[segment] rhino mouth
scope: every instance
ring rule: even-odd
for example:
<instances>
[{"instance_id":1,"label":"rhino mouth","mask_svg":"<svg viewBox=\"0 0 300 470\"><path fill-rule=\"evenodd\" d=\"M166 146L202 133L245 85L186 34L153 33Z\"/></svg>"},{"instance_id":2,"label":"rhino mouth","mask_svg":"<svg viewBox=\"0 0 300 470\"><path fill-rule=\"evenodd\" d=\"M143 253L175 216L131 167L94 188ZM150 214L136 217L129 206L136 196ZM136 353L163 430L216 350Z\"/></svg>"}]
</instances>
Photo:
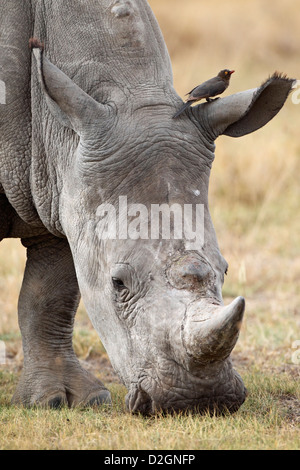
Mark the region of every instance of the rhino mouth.
<instances>
[{"instance_id":1,"label":"rhino mouth","mask_svg":"<svg viewBox=\"0 0 300 470\"><path fill-rule=\"evenodd\" d=\"M155 414L156 410L155 403L151 398L149 394L140 387L136 387L128 393L125 400L128 410L132 413L140 413L144 415L150 415Z\"/></svg>"},{"instance_id":2,"label":"rhino mouth","mask_svg":"<svg viewBox=\"0 0 300 470\"><path fill-rule=\"evenodd\" d=\"M224 380L224 371L220 372L215 379L206 381L195 376L191 377L186 377L186 384L190 383L190 387L187 385L183 388L178 385L168 383L168 385L149 377L144 377L138 384L134 384L130 389L126 397L126 405L129 411L134 414L139 413L145 415L152 415L166 412L172 414L187 411L199 414L221 415L229 413L235 413L241 406L244 402L247 396L247 391L239 374L232 368L230 359L228 359L229 376L228 380Z\"/></svg>"}]
</instances>

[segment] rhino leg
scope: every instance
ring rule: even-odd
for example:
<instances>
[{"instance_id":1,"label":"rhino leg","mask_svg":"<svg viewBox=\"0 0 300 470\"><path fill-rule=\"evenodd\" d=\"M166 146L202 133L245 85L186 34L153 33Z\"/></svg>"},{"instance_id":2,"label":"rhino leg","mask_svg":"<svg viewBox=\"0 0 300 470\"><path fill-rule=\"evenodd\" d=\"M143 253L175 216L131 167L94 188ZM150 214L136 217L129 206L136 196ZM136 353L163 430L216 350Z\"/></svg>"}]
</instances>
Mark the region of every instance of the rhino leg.
<instances>
[{"instance_id":1,"label":"rhino leg","mask_svg":"<svg viewBox=\"0 0 300 470\"><path fill-rule=\"evenodd\" d=\"M22 243L27 247L27 263L19 301L19 322L22 336L24 355L24 366L22 375L13 398L13 402L29 406L36 405L43 406L58 407L65 404L69 406L99 404L105 402L110 403L110 394L103 384L91 374L82 368L72 348L72 336L74 319L80 296L71 253L67 240L48 235L46 236L23 239Z\"/></svg>"}]
</instances>

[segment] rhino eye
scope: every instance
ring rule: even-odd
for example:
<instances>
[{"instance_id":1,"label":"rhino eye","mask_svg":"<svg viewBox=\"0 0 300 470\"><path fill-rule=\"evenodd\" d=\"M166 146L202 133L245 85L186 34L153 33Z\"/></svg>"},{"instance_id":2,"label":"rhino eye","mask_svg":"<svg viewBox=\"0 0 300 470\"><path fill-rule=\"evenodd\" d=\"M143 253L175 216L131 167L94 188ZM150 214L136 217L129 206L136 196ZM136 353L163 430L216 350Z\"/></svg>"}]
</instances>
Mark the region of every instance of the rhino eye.
<instances>
[{"instance_id":1,"label":"rhino eye","mask_svg":"<svg viewBox=\"0 0 300 470\"><path fill-rule=\"evenodd\" d=\"M118 278L114 277L112 277L112 279L113 285L116 290L120 291L124 289L126 289L126 287L122 280Z\"/></svg>"}]
</instances>

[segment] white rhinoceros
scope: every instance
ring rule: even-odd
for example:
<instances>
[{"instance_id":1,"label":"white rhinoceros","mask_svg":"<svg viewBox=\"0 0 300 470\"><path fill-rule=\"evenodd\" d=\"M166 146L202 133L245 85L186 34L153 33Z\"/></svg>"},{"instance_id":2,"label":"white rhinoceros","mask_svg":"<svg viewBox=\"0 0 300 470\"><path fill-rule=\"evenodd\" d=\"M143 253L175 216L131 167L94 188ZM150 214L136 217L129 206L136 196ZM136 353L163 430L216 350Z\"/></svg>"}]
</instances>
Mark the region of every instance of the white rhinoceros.
<instances>
[{"instance_id":1,"label":"white rhinoceros","mask_svg":"<svg viewBox=\"0 0 300 470\"><path fill-rule=\"evenodd\" d=\"M160 410L237 410L247 395L242 380L232 366L230 354L237 340L244 311L244 299L240 297L224 307L221 291L227 263L220 253L208 207L208 186L216 139L221 134L237 137L254 131L268 122L282 108L294 81L275 73L260 87L195 106L176 119L171 118L183 103L173 88L169 56L159 28L146 0L2 0L0 4L0 69L1 91L0 114L0 238L19 237L27 250L27 264L19 301L19 318L24 350L24 369L13 400L17 404L55 406L110 402L110 394L101 382L82 368L72 349L73 322L80 296L119 376L128 389L126 401L129 410L150 413ZM161 213L163 219L161 226L151 227L152 215ZM28 48L29 37L38 38L44 46L32 40L33 52ZM192 229L195 215L198 231Z\"/></svg>"}]
</instances>

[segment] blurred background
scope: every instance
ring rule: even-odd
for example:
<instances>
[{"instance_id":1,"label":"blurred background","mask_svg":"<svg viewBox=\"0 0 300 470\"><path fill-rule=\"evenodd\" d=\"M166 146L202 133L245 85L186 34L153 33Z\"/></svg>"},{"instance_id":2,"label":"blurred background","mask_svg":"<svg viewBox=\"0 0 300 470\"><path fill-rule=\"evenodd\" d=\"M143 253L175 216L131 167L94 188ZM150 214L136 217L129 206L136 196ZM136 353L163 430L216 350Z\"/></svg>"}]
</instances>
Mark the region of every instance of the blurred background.
<instances>
[{"instance_id":1,"label":"blurred background","mask_svg":"<svg viewBox=\"0 0 300 470\"><path fill-rule=\"evenodd\" d=\"M246 296L246 318L234 356L240 367L254 363L269 369L293 367L291 359L293 341L300 340L300 206L300 105L293 104L290 96L284 108L267 126L248 136L237 139L222 136L217 140L216 156L210 182L210 208L222 253L230 265L223 289L225 304L238 295ZM300 6L298 0L229 0L225 2L218 0L149 0L163 33L172 60L175 88L181 97L196 85L216 75L221 68L235 69L227 94L259 86L275 70L285 73L291 78L300 79ZM15 361L22 358L20 336L17 324L17 302L25 260L25 252L19 241L10 240L0 243L0 338L6 342L9 358ZM74 344L77 354L84 360L104 358L105 354L87 317L83 305L81 305L75 328Z\"/></svg>"},{"instance_id":2,"label":"blurred background","mask_svg":"<svg viewBox=\"0 0 300 470\"><path fill-rule=\"evenodd\" d=\"M221 136L216 143L216 155L210 182L210 208L221 250L229 264L229 271L225 281L223 292L225 303L238 295L246 296L246 321L236 350L240 359L266 362L270 359L268 366L289 364L292 341L300 338L300 105L293 104L290 94L285 106L269 124L253 134L237 139ZM217 74L223 68L234 69L229 89L224 93L229 94L258 86L276 70L296 79L300 79L300 6L297 0L280 1L256 0L203 1L199 0L149 0L150 4L160 24L172 61L175 88L181 97L196 85Z\"/></svg>"}]
</instances>

